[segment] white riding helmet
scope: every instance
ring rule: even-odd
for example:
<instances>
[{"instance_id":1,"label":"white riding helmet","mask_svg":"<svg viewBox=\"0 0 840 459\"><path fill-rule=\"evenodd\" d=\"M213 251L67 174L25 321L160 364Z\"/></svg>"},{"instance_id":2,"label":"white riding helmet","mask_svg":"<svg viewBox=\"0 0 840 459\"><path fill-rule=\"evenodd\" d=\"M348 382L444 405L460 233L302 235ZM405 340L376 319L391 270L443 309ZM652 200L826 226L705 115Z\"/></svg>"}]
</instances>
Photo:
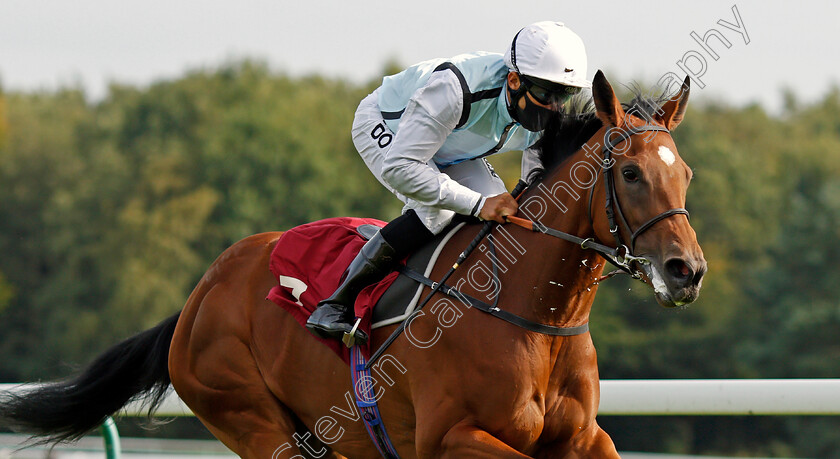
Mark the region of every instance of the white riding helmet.
<instances>
[{"instance_id":1,"label":"white riding helmet","mask_svg":"<svg viewBox=\"0 0 840 459\"><path fill-rule=\"evenodd\" d=\"M504 55L504 59L508 68L521 74L565 85L586 88L592 87L590 81L586 79L587 67L587 58L585 48L581 38L561 22L545 21L532 24L520 30L514 38L510 47Z\"/></svg>"}]
</instances>

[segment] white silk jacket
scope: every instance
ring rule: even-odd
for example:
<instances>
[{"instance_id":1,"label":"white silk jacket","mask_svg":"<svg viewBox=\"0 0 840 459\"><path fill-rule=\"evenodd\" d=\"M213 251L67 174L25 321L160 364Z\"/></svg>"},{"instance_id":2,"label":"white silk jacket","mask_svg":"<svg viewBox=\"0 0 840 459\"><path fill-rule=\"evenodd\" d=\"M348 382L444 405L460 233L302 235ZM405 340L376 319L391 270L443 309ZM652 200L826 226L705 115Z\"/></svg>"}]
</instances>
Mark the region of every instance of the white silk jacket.
<instances>
[{"instance_id":1,"label":"white silk jacket","mask_svg":"<svg viewBox=\"0 0 840 459\"><path fill-rule=\"evenodd\" d=\"M483 197L479 193L460 184L446 175L446 168L457 163L503 152L525 150L536 142L542 134L528 131L512 120L507 109L505 83L508 70L501 54L479 52L419 63L395 75L385 77L381 86L376 91L379 107L387 125L396 134L383 163L382 179L400 193L426 205L448 209L461 214L470 214Z\"/></svg>"}]
</instances>

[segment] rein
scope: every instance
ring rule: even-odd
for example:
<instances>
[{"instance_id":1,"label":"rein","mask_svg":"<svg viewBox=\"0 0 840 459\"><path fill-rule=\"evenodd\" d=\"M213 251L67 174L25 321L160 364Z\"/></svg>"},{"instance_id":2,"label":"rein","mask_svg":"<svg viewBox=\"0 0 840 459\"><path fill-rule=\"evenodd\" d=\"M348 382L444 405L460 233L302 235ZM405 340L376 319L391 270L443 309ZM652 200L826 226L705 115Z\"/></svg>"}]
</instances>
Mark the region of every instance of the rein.
<instances>
[{"instance_id":1,"label":"rein","mask_svg":"<svg viewBox=\"0 0 840 459\"><path fill-rule=\"evenodd\" d=\"M641 225L634 232L625 218L616 191L611 163L614 148L632 136L643 132L658 131L671 133L667 128L654 125L646 125L626 131L622 130L616 141L609 138L602 150L602 170L605 182L605 210L609 225L609 230L616 242L615 248L595 242L594 238L583 238L548 227L539 222L512 216L505 217L508 222L532 231L538 232L562 239L579 245L584 249L589 249L593 250L624 272L628 274L635 279L641 280L641 273L632 266L633 262L643 265L650 263L647 259L633 255L636 239L658 222L675 215L685 215L689 218L689 212L683 208L674 208L658 214ZM616 209L622 223L631 234L629 247L623 242L620 230L615 217ZM592 205L595 185L590 188L588 205L587 205L590 223L594 226L592 215ZM602 280L620 272L616 271L600 278Z\"/></svg>"}]
</instances>

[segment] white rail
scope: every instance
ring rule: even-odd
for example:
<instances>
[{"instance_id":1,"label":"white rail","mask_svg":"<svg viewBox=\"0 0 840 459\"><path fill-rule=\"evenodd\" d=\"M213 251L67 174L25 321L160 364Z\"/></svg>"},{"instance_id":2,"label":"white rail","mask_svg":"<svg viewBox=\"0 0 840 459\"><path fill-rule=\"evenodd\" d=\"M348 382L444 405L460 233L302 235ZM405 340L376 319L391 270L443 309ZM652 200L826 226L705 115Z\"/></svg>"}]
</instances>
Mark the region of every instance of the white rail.
<instances>
[{"instance_id":1,"label":"white rail","mask_svg":"<svg viewBox=\"0 0 840 459\"><path fill-rule=\"evenodd\" d=\"M840 415L840 379L719 379L715 380L601 380L601 390L600 415ZM155 415L160 417L191 416L191 412L174 393L170 393ZM119 416L141 416L146 414L139 404L133 403L120 412ZM0 391L27 386L11 384L0 384Z\"/></svg>"},{"instance_id":2,"label":"white rail","mask_svg":"<svg viewBox=\"0 0 840 459\"><path fill-rule=\"evenodd\" d=\"M719 379L711 380L601 380L601 398L599 414L604 415L840 415L840 379Z\"/></svg>"}]
</instances>

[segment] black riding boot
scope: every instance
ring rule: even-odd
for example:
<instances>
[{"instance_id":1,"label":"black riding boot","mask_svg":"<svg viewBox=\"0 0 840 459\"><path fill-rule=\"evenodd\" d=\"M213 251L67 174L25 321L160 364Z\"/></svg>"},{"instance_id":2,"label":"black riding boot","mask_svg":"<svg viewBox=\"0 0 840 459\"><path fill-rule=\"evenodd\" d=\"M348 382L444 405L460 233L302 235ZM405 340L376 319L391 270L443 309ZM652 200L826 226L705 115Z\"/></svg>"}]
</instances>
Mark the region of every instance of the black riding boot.
<instances>
[{"instance_id":1,"label":"black riding boot","mask_svg":"<svg viewBox=\"0 0 840 459\"><path fill-rule=\"evenodd\" d=\"M398 261L396 250L385 240L381 233L378 233L365 244L346 270L344 279L336 291L329 297L321 301L307 321L306 328L321 338L330 338L341 339L347 333L351 332L354 326L354 305L357 294L365 287L380 280L393 269ZM363 344L368 338L366 333L357 329L353 336L356 344Z\"/></svg>"}]
</instances>

